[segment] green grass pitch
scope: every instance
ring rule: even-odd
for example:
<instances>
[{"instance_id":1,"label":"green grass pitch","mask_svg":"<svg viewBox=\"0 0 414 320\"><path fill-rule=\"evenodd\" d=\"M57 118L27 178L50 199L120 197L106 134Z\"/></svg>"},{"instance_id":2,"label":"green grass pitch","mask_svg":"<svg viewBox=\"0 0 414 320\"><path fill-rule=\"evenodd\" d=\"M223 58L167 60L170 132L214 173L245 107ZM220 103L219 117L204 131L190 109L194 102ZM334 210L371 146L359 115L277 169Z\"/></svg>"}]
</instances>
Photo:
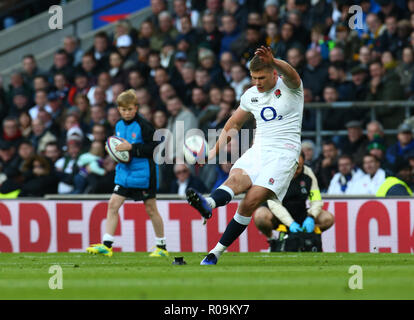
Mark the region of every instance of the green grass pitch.
<instances>
[{"instance_id":1,"label":"green grass pitch","mask_svg":"<svg viewBox=\"0 0 414 320\"><path fill-rule=\"evenodd\" d=\"M115 253L112 258L89 255L85 253L0 253L0 299L149 299L162 300L185 299L246 299L250 300L263 299L277 300L284 299L414 299L414 255L407 254L290 253L224 253L217 266L199 266L203 253L171 253L171 258L150 258L147 253L140 253ZM360 265L363 271L363 290L351 290L347 285L352 274L347 272L352 265ZM49 268L53 265L61 265L63 273L63 289L50 290L49 285ZM183 256L188 265L172 265L173 256Z\"/></svg>"}]
</instances>

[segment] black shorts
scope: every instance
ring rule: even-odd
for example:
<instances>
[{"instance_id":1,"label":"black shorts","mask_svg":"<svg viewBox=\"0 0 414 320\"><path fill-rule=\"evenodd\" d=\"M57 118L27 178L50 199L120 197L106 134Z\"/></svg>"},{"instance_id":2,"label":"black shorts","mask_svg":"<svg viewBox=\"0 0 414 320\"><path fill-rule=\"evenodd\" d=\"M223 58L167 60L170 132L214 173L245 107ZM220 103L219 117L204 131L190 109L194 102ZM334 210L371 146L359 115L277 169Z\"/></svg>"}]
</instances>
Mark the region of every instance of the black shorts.
<instances>
[{"instance_id":1,"label":"black shorts","mask_svg":"<svg viewBox=\"0 0 414 320\"><path fill-rule=\"evenodd\" d=\"M120 185L115 185L113 192L114 193L124 197L132 199L135 201L144 201L149 199L156 198L156 194L155 190L149 189L128 188L126 188Z\"/></svg>"}]
</instances>

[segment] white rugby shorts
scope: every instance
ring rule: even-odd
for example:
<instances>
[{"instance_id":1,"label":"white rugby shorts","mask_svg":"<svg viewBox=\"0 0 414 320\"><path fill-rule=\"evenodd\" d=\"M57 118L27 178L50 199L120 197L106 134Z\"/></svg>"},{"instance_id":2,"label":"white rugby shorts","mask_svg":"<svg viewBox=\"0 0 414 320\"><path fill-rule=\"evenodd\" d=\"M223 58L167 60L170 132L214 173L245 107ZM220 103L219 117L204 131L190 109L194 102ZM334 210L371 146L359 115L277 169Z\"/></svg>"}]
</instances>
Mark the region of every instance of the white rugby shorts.
<instances>
[{"instance_id":1,"label":"white rugby shorts","mask_svg":"<svg viewBox=\"0 0 414 320\"><path fill-rule=\"evenodd\" d=\"M290 182L293 177L297 167L299 154L296 150L278 149L270 151L252 147L245 152L234 164L231 170L238 168L243 170L247 173L251 180L253 185L261 186L271 190L274 192L278 200L282 201L288 189Z\"/></svg>"}]
</instances>

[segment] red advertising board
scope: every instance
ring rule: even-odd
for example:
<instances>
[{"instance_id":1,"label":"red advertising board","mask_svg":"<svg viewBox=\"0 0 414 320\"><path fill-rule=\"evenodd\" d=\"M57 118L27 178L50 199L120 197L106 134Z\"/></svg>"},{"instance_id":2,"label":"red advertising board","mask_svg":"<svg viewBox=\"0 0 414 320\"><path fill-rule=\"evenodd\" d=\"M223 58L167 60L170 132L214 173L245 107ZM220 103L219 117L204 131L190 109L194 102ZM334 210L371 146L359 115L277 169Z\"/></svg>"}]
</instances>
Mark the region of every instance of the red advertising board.
<instances>
[{"instance_id":1,"label":"red advertising board","mask_svg":"<svg viewBox=\"0 0 414 320\"><path fill-rule=\"evenodd\" d=\"M99 243L104 230L107 206L107 201L59 201L54 200L32 201L11 200L0 202L0 252L81 252L91 243ZM411 209L414 200L386 200L340 199L326 201L324 208L335 215L335 225L329 230L323 233L323 247L325 252L414 252L414 213ZM237 209L237 201L231 203L227 206L214 210L213 216L205 226L199 214L183 200L158 200L158 207L164 222L168 248L171 252L205 252L214 247ZM150 251L154 244L154 234L151 222L145 212L144 204L127 201L120 210L120 221L115 236L116 241L114 247L116 251ZM227 251L248 252L266 251L268 247L265 237L259 233L252 222L244 233L229 247Z\"/></svg>"}]
</instances>

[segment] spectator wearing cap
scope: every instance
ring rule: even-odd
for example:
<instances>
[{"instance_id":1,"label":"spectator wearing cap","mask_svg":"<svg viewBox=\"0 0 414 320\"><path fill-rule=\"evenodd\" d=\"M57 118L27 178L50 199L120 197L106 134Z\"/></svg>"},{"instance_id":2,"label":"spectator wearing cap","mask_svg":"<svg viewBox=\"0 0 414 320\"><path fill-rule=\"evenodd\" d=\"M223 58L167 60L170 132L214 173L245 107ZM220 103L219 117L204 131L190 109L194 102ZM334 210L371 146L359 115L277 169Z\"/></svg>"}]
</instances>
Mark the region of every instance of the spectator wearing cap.
<instances>
[{"instance_id":1,"label":"spectator wearing cap","mask_svg":"<svg viewBox=\"0 0 414 320\"><path fill-rule=\"evenodd\" d=\"M399 165L406 160L408 155L410 151L414 150L414 142L413 137L412 128L409 124L403 123L398 127L397 142L389 147L386 152L386 160L391 166L394 172Z\"/></svg>"},{"instance_id":2,"label":"spectator wearing cap","mask_svg":"<svg viewBox=\"0 0 414 320\"><path fill-rule=\"evenodd\" d=\"M340 148L343 154L347 154L352 155L355 164L360 167L362 166L362 160L367 148L368 143L368 139L364 136L362 126L362 122L354 120L347 122L346 127L348 132L346 137L341 141L341 146Z\"/></svg>"},{"instance_id":3,"label":"spectator wearing cap","mask_svg":"<svg viewBox=\"0 0 414 320\"><path fill-rule=\"evenodd\" d=\"M222 34L218 29L214 15L210 13L205 13L202 18L202 25L198 32L198 38L200 44L204 44L210 48L217 55L219 54L220 50Z\"/></svg>"},{"instance_id":4,"label":"spectator wearing cap","mask_svg":"<svg viewBox=\"0 0 414 320\"><path fill-rule=\"evenodd\" d=\"M220 53L227 51L231 51L231 47L233 43L237 40L240 35L240 30L237 25L237 23L235 19L232 15L228 14L224 14L221 18L221 26L220 31L221 31L223 36L222 36L220 48Z\"/></svg>"},{"instance_id":5,"label":"spectator wearing cap","mask_svg":"<svg viewBox=\"0 0 414 320\"><path fill-rule=\"evenodd\" d=\"M358 179L364 175L363 171L357 167L355 167L352 157L349 155L345 154L338 157L338 172L335 174L330 182L327 194L334 195L345 195L354 194L354 187L355 183Z\"/></svg>"},{"instance_id":6,"label":"spectator wearing cap","mask_svg":"<svg viewBox=\"0 0 414 320\"><path fill-rule=\"evenodd\" d=\"M386 150L387 149L384 140L378 136L368 143L367 147L367 151L368 153L373 155L377 158L379 159L381 168L385 170L387 174L392 174L392 169L388 162L387 162L385 158Z\"/></svg>"},{"instance_id":7,"label":"spectator wearing cap","mask_svg":"<svg viewBox=\"0 0 414 320\"><path fill-rule=\"evenodd\" d=\"M137 61L136 57L135 48L131 36L127 34L126 34L119 36L116 41L116 47L120 54L121 54L124 64L124 68L129 68L133 66Z\"/></svg>"},{"instance_id":8,"label":"spectator wearing cap","mask_svg":"<svg viewBox=\"0 0 414 320\"><path fill-rule=\"evenodd\" d=\"M173 83L177 83L180 87L184 87L184 84L182 76L182 71L183 67L188 60L187 58L187 54L185 52L177 51L179 52L175 52L173 59L173 63L170 69L170 75Z\"/></svg>"},{"instance_id":9,"label":"spectator wearing cap","mask_svg":"<svg viewBox=\"0 0 414 320\"><path fill-rule=\"evenodd\" d=\"M367 96L368 88L368 70L359 65L354 67L350 70L351 75L352 87L350 98L347 100L354 101L365 101Z\"/></svg>"},{"instance_id":10,"label":"spectator wearing cap","mask_svg":"<svg viewBox=\"0 0 414 320\"><path fill-rule=\"evenodd\" d=\"M363 158L363 169L365 174L357 178L352 189L352 194L359 195L375 195L380 187L386 179L386 174L385 170L380 167L380 162L378 158L371 154L366 154Z\"/></svg>"}]
</instances>

